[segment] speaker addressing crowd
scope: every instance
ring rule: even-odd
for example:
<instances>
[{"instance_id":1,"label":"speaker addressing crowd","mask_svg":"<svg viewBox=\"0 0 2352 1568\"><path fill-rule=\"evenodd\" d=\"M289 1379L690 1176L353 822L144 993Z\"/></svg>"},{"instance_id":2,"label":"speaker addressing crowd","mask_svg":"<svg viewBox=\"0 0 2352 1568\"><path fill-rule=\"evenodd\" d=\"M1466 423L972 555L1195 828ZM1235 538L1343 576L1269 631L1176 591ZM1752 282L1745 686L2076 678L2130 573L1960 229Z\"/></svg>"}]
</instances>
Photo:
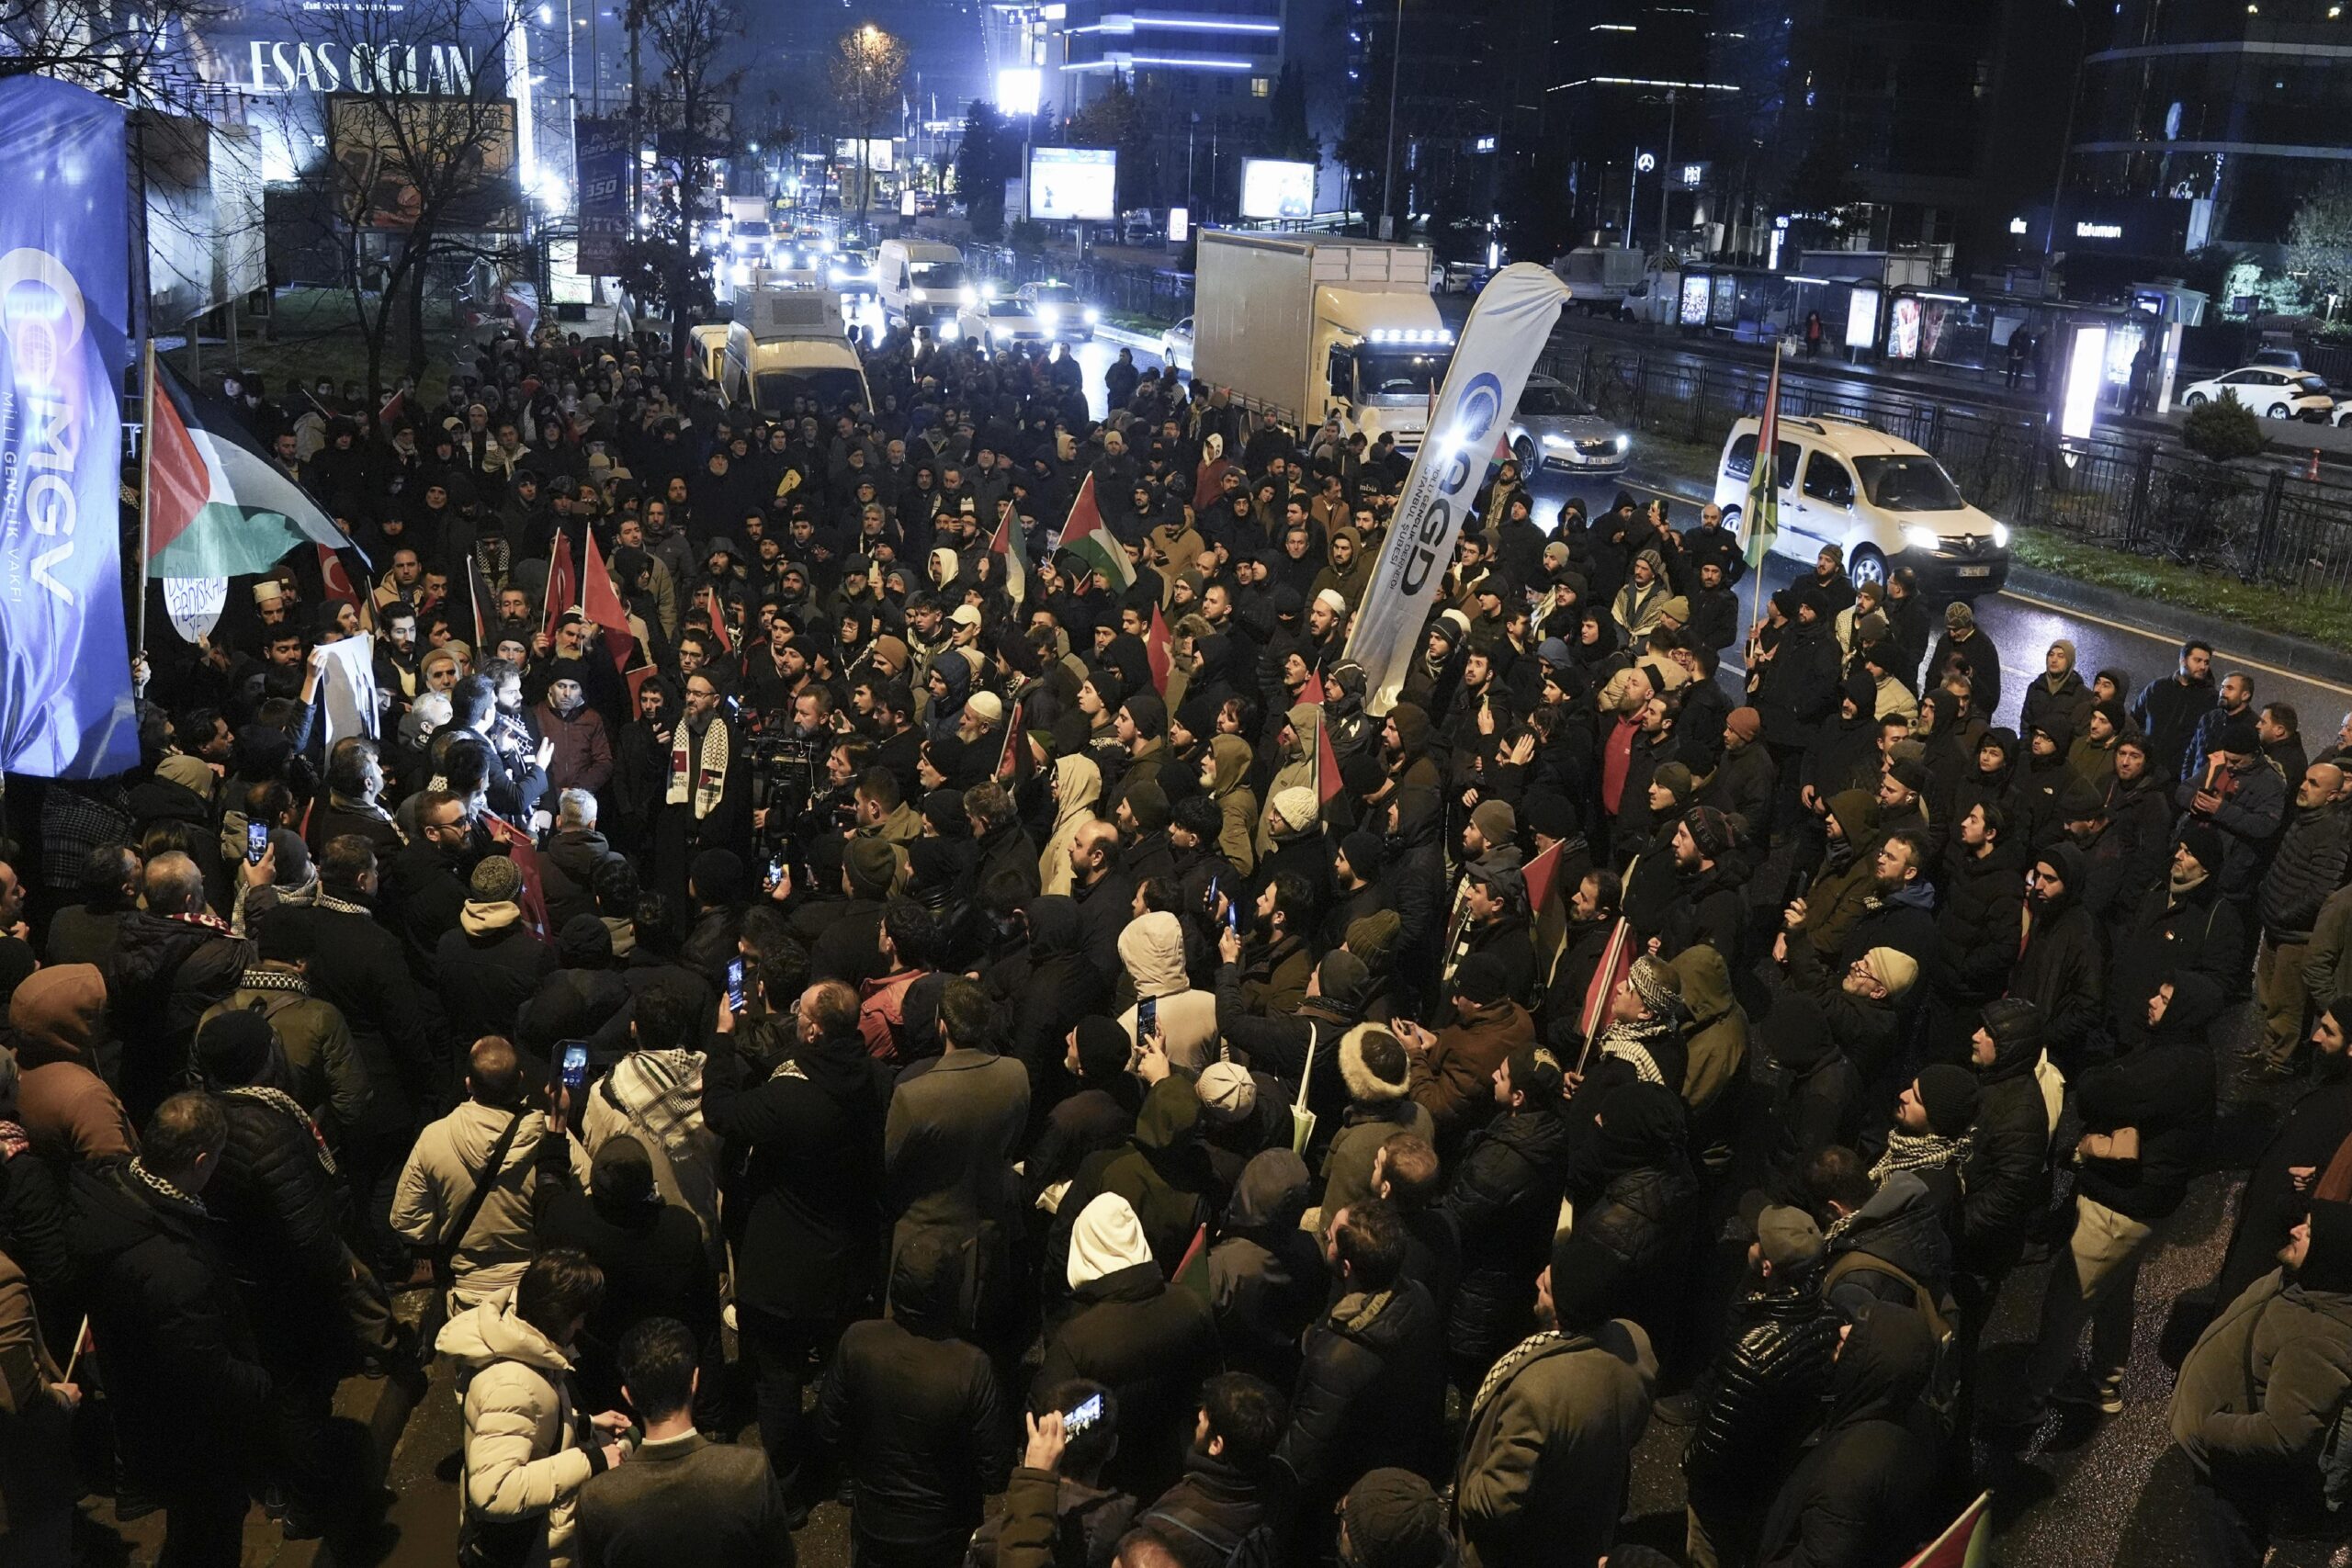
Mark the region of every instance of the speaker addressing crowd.
<instances>
[{"instance_id":1,"label":"speaker addressing crowd","mask_svg":"<svg viewBox=\"0 0 2352 1568\"><path fill-rule=\"evenodd\" d=\"M1659 1423L1680 1429L1685 1562L1894 1568L1976 1498L1975 1457L2166 1393L2125 1378L2143 1275L2210 1154L2224 1076L2290 1087L2240 1200L2225 1265L2178 1303L2195 1335L2168 1396L2199 1562L2247 1566L2342 1500L2352 1352L2352 927L2346 728L2324 745L2195 640L2165 671L2077 671L2072 644L2000 649L1964 603L1931 607L1905 571L1856 585L1832 548L1785 590L1759 597L1719 512L1594 496L1543 516L1511 460L1479 491L1393 707L1374 714L1350 642L1409 466L1392 441L1259 419L1203 382L1118 360L1100 421L1072 356L892 334L866 360L875 405L731 407L654 344L544 331L464 350L444 393L373 410L327 383L279 398L249 374L222 388L239 420L366 556L352 587L309 547L234 591L223 623L197 645L149 621L134 773L50 786L12 816L1 871L0 1562L67 1562L77 1496L164 1512L171 1563L232 1564L255 1505L290 1539L362 1531L382 1500L332 1421L337 1382L440 1364L463 1404L458 1559L469 1565L788 1564L813 1504L846 1497L853 1560L876 1568L1591 1564L1617 1557L1636 1445ZM1983 1354L1996 1301L2030 1251L2052 1256L2021 1374ZM376 711L349 734L321 692L332 669L361 671Z\"/></svg>"}]
</instances>

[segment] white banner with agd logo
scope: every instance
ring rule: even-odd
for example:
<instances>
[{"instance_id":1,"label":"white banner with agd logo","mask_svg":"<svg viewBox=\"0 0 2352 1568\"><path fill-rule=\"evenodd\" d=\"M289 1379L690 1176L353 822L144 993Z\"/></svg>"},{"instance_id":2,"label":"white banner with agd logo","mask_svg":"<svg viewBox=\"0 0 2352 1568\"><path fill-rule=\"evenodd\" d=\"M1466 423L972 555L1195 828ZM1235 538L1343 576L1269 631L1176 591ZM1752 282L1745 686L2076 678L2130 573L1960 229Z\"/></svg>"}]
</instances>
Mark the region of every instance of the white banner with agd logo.
<instances>
[{"instance_id":1,"label":"white banner with agd logo","mask_svg":"<svg viewBox=\"0 0 2352 1568\"><path fill-rule=\"evenodd\" d=\"M1366 710L1384 716L1395 703L1421 645L1423 623L1453 557L1460 529L1484 479L1502 430L1569 294L1565 286L1545 267L1522 262L1501 269L1482 290L1462 331L1419 452L1415 458L1371 582L1363 594L1345 653L1366 671Z\"/></svg>"}]
</instances>

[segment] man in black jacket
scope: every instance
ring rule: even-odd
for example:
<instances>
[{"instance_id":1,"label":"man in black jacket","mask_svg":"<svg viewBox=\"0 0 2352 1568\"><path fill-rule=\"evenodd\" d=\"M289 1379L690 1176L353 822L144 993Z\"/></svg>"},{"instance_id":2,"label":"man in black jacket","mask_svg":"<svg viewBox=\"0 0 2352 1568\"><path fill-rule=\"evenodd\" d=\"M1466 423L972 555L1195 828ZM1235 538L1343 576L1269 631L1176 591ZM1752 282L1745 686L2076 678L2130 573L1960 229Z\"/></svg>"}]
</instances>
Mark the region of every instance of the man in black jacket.
<instances>
[{"instance_id":1,"label":"man in black jacket","mask_svg":"<svg viewBox=\"0 0 2352 1568\"><path fill-rule=\"evenodd\" d=\"M1788 1468L1820 1418L1837 1354L1840 1325L1819 1293L1824 1240L1812 1217L1800 1209L1774 1206L1761 1210L1748 1251L1749 1285L1737 1307L1730 1338L1703 1376L1690 1401L1695 1429L1682 1457L1687 1484L1687 1561L1695 1568L1747 1561L1756 1529Z\"/></svg>"},{"instance_id":2,"label":"man in black jacket","mask_svg":"<svg viewBox=\"0 0 2352 1568\"><path fill-rule=\"evenodd\" d=\"M1365 1472L1388 1464L1428 1473L1438 1458L1431 1441L1442 1429L1445 1383L1442 1322L1425 1288L1402 1276L1408 1243L1402 1217L1386 1203L1366 1201L1328 1215L1322 1246L1339 1294L1331 1308L1306 1330L1302 1365L1290 1404L1291 1422L1274 1455L1296 1490L1295 1516L1311 1530L1320 1528L1340 1498Z\"/></svg>"},{"instance_id":3,"label":"man in black jacket","mask_svg":"<svg viewBox=\"0 0 2352 1568\"><path fill-rule=\"evenodd\" d=\"M1964 1164L1953 1292L1963 1314L1962 1332L1969 1344L1981 1329L1998 1287L2023 1250L2027 1228L2048 1204L2052 1187L2050 1158L2052 1121L2036 1068L2041 1055L2042 1036L2039 1009L2021 998L2000 998L1985 1003L1971 1045L1971 1063L1980 1085L1973 1145Z\"/></svg>"},{"instance_id":4,"label":"man in black jacket","mask_svg":"<svg viewBox=\"0 0 2352 1568\"><path fill-rule=\"evenodd\" d=\"M2069 1267L2062 1262L2051 1275L2029 1371L2026 1404L2013 1416L2016 1425L2037 1424L2050 1401L2089 1405L2108 1415L2121 1413L2121 1377L2131 1348L2137 1277L2167 1220L2180 1207L2216 1118L2215 1065L2208 1028L2223 1003L2220 988L2197 975L2162 985L2147 1005L2151 1041L2137 1051L2084 1073L2075 1086L2085 1130L2075 1155L2080 1168ZM2090 1326L2091 1363L2086 1378L2075 1370L2085 1323Z\"/></svg>"},{"instance_id":5,"label":"man in black jacket","mask_svg":"<svg viewBox=\"0 0 2352 1568\"><path fill-rule=\"evenodd\" d=\"M656 1317L635 1326L619 1345L619 1371L628 1404L643 1427L643 1438L626 1464L594 1475L580 1492L576 1522L578 1562L598 1568L662 1568L684 1562L714 1568L793 1568L796 1559L785 1500L762 1455L747 1446L712 1443L697 1433L694 1417L702 1364L718 1365L698 1351L695 1334L675 1319Z\"/></svg>"},{"instance_id":6,"label":"man in black jacket","mask_svg":"<svg viewBox=\"0 0 2352 1568\"><path fill-rule=\"evenodd\" d=\"M984 1496L1003 1490L1012 1469L1011 1431L995 1372L986 1353L953 1336L963 1263L952 1240L938 1232L910 1235L899 1248L889 1280L890 1316L862 1320L846 1329L819 1393L814 1429L853 1479L851 1533L854 1560L881 1568L928 1568L960 1561L963 1546L982 1517Z\"/></svg>"},{"instance_id":7,"label":"man in black jacket","mask_svg":"<svg viewBox=\"0 0 2352 1568\"><path fill-rule=\"evenodd\" d=\"M2302 973L2321 906L2343 881L2352 841L2352 809L2335 798L2346 774L2332 763L2318 763L2307 769L2294 797L2294 809L2257 893L2256 908L2263 927L2255 976L2256 996L2262 1029L2259 1052L2250 1071L2267 1080L2290 1076L2293 1060L2307 1033L2306 1015L2312 1000L2303 983Z\"/></svg>"},{"instance_id":8,"label":"man in black jacket","mask_svg":"<svg viewBox=\"0 0 2352 1568\"><path fill-rule=\"evenodd\" d=\"M801 1508L806 1497L795 1495L808 1454L800 1404L811 1353L831 1345L877 1284L875 1252L881 1222L881 1146L889 1085L858 1032L858 995L840 981L820 981L800 995L794 1011L763 1031L748 1054L735 1033L733 1010L722 1007L705 1077L706 1125L745 1151L723 1213L737 1261L738 1330L757 1382L762 1442L789 1500Z\"/></svg>"},{"instance_id":9,"label":"man in black jacket","mask_svg":"<svg viewBox=\"0 0 2352 1568\"><path fill-rule=\"evenodd\" d=\"M372 1297L365 1326L353 1316L353 1266L338 1230L348 1201L317 1126L286 1089L292 1077L271 1024L259 1011L232 1009L209 1021L198 1032L196 1061L226 1121L227 1142L203 1201L215 1221L272 1382L268 1421L260 1433L267 1475L285 1488L286 1525L293 1539L320 1532L339 1487L326 1438L335 1383L353 1360L364 1330L379 1354L390 1349L390 1313L379 1294Z\"/></svg>"},{"instance_id":10,"label":"man in black jacket","mask_svg":"<svg viewBox=\"0 0 2352 1568\"><path fill-rule=\"evenodd\" d=\"M166 1099L145 1125L140 1155L128 1160L77 1168L72 1178L72 1227L67 1239L77 1269L89 1282L87 1307L92 1331L106 1346L110 1402L125 1483L163 1501L167 1517L164 1561L196 1568L234 1568L240 1561L250 1456L272 1394L229 1264L220 1250L220 1229L201 1199L229 1141L228 1122L216 1100L187 1092Z\"/></svg>"},{"instance_id":11,"label":"man in black jacket","mask_svg":"<svg viewBox=\"0 0 2352 1568\"><path fill-rule=\"evenodd\" d=\"M119 1089L123 1102L135 1119L146 1115L164 1098L186 1065L200 1015L236 988L255 957L253 942L230 934L224 923L208 912L202 874L188 854L169 851L148 861L144 875L145 908L120 914L119 947L107 974L108 1004L114 1034L125 1043ZM249 874L266 868L241 866Z\"/></svg>"},{"instance_id":12,"label":"man in black jacket","mask_svg":"<svg viewBox=\"0 0 2352 1568\"><path fill-rule=\"evenodd\" d=\"M2148 739L2150 769L2163 781L2179 780L2199 719L2217 705L2211 670L2212 652L2211 645L2196 637L2182 643L2176 674L2152 680L2132 700L2131 713L2139 728Z\"/></svg>"}]
</instances>

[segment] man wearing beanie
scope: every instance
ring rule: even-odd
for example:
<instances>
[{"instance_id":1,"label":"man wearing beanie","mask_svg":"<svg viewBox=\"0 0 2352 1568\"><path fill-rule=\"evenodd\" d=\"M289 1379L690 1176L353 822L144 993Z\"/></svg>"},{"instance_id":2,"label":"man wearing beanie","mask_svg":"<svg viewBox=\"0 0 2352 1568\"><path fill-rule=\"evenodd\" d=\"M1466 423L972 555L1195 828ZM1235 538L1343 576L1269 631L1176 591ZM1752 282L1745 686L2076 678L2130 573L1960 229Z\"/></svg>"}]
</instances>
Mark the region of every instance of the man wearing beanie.
<instances>
[{"instance_id":1,"label":"man wearing beanie","mask_svg":"<svg viewBox=\"0 0 2352 1568\"><path fill-rule=\"evenodd\" d=\"M1391 1467L1370 1471L1351 1487L1340 1506L1340 1557L1344 1568L1448 1568L1453 1554L1444 1506L1426 1480L1408 1470Z\"/></svg>"},{"instance_id":2,"label":"man wearing beanie","mask_svg":"<svg viewBox=\"0 0 2352 1568\"><path fill-rule=\"evenodd\" d=\"M1766 1206L1758 1213L1742 1289L1724 1346L1690 1396L1660 1404L1661 1418L1671 1404L1694 1432L1681 1457L1687 1489L1686 1559L1694 1568L1748 1562L1761 1517L1822 1416L1839 1342L1839 1323L1820 1295L1825 1241L1813 1217L1800 1207Z\"/></svg>"},{"instance_id":3,"label":"man wearing beanie","mask_svg":"<svg viewBox=\"0 0 2352 1568\"><path fill-rule=\"evenodd\" d=\"M1939 1212L1951 1214L1960 1203L1962 1173L1974 1143L1972 1134L1979 1097L1978 1082L1969 1069L1946 1062L1928 1066L1900 1094L1886 1146L1869 1172L1873 1185L1881 1185L1896 1171L1910 1171L1926 1182Z\"/></svg>"},{"instance_id":4,"label":"man wearing beanie","mask_svg":"<svg viewBox=\"0 0 2352 1568\"><path fill-rule=\"evenodd\" d=\"M2073 844L2062 842L2033 860L2019 950L2006 994L2035 1002L2043 1021L2045 1043L2056 1064L2070 1074L2079 1067L2078 1053L2088 1039L2104 1000L2103 966L2097 928L2081 898L2087 877L2087 860Z\"/></svg>"},{"instance_id":5,"label":"man wearing beanie","mask_svg":"<svg viewBox=\"0 0 2352 1568\"><path fill-rule=\"evenodd\" d=\"M1930 653L1923 681L1928 687L1938 686L1956 664L1963 666L1971 678L1971 698L1976 712L1990 716L1999 713L2003 682L2000 654L1996 643L1977 625L1972 609L1966 602L1956 600L1945 606L1945 631Z\"/></svg>"},{"instance_id":6,"label":"man wearing beanie","mask_svg":"<svg viewBox=\"0 0 2352 1568\"><path fill-rule=\"evenodd\" d=\"M1443 980L1454 985L1461 964L1475 954L1486 954L1500 964L1504 976L1504 995L1517 1001L1532 1001L1535 987L1536 953L1528 917L1526 883L1516 865L1490 867L1475 863L1465 870L1459 912L1460 939L1450 956Z\"/></svg>"},{"instance_id":7,"label":"man wearing beanie","mask_svg":"<svg viewBox=\"0 0 2352 1568\"><path fill-rule=\"evenodd\" d=\"M1351 1030L1341 1038L1337 1066L1348 1097L1347 1108L1323 1160L1320 1207L1326 1217L1373 1197L1373 1172L1381 1145L1396 1134L1407 1133L1433 1141L1434 1125L1426 1109L1409 1097L1410 1066L1407 1054L1391 1031L1369 1023Z\"/></svg>"},{"instance_id":8,"label":"man wearing beanie","mask_svg":"<svg viewBox=\"0 0 2352 1568\"><path fill-rule=\"evenodd\" d=\"M1396 1019L1393 1030L1410 1060L1410 1098L1428 1111L1436 1127L1439 1148L1448 1152L1460 1148L1462 1140L1494 1116L1496 1106L1493 1075L1512 1051L1534 1040L1532 1018L1508 992L1508 973L1499 959L1478 953L1463 961L1450 987L1455 1021L1435 1033L1409 1019Z\"/></svg>"},{"instance_id":9,"label":"man wearing beanie","mask_svg":"<svg viewBox=\"0 0 2352 1568\"><path fill-rule=\"evenodd\" d=\"M1454 1501L1462 1568L1510 1568L1536 1563L1588 1568L1611 1555L1628 1490L1633 1450L1648 1422L1658 1362L1646 1332L1633 1321L1605 1318L1610 1257L1598 1243L1571 1236L1556 1243L1536 1283L1536 1331L1498 1358L1465 1401L1463 1445L1454 1477Z\"/></svg>"},{"instance_id":10,"label":"man wearing beanie","mask_svg":"<svg viewBox=\"0 0 2352 1568\"><path fill-rule=\"evenodd\" d=\"M1773 821L1772 811L1777 776L1769 748L1761 743L1761 719L1755 707L1742 706L1732 710L1724 724L1722 758L1695 797L1698 804L1713 808L1730 819L1736 835L1743 840L1769 844Z\"/></svg>"},{"instance_id":11,"label":"man wearing beanie","mask_svg":"<svg viewBox=\"0 0 2352 1568\"><path fill-rule=\"evenodd\" d=\"M2284 819L2288 803L2283 777L2262 757L2253 718L2242 714L2211 727L2211 750L2204 756L2183 758L2184 779L2173 788L2173 804L2197 822L2210 824L2223 836L2224 850L2221 865L2215 871L2222 897L2245 901L2256 894L2267 852Z\"/></svg>"},{"instance_id":12,"label":"man wearing beanie","mask_svg":"<svg viewBox=\"0 0 2352 1568\"><path fill-rule=\"evenodd\" d=\"M1242 989L1238 939L1229 930L1221 934L1216 983L1216 1031L1233 1052L1247 1058L1252 1069L1282 1080L1295 1098L1304 1079L1308 1109L1317 1118L1317 1147L1337 1128L1348 1097L1340 1074L1331 1070L1342 1037L1362 1020L1372 988L1372 974L1363 960L1343 947L1329 949L1317 963L1300 1004L1291 1013L1253 1014Z\"/></svg>"},{"instance_id":13,"label":"man wearing beanie","mask_svg":"<svg viewBox=\"0 0 2352 1568\"><path fill-rule=\"evenodd\" d=\"M1384 876L1387 862L1387 843L1382 834L1361 828L1341 837L1333 863L1336 899L1322 926L1322 945L1326 950L1344 941L1347 928L1359 919L1392 908L1395 900Z\"/></svg>"},{"instance_id":14,"label":"man wearing beanie","mask_svg":"<svg viewBox=\"0 0 2352 1568\"><path fill-rule=\"evenodd\" d=\"M1148 689L1128 696L1115 713L1114 733L1125 757L1116 787L1100 808L1104 816L1116 819L1118 808L1127 792L1141 784L1159 786L1167 752L1168 711L1160 697Z\"/></svg>"},{"instance_id":15,"label":"man wearing beanie","mask_svg":"<svg viewBox=\"0 0 2352 1568\"><path fill-rule=\"evenodd\" d=\"M308 910L279 908L254 921L257 964L244 972L238 988L205 1014L206 1021L228 1010L253 1010L266 1020L277 1037L290 1080L282 1086L307 1113L341 1134L357 1127L371 1100L369 1075L356 1055L345 1021L334 1004L313 996L306 975L314 949L317 926Z\"/></svg>"},{"instance_id":16,"label":"man wearing beanie","mask_svg":"<svg viewBox=\"0 0 2352 1568\"><path fill-rule=\"evenodd\" d=\"M1732 825L1721 810L1700 805L1684 811L1668 840L1675 874L1670 902L1657 919L1657 929L1639 933L1660 938L1663 953L1669 958L1689 946L1702 944L1715 948L1728 967L1738 967L1740 932L1745 919L1745 866L1731 856L1736 844Z\"/></svg>"},{"instance_id":17,"label":"man wearing beanie","mask_svg":"<svg viewBox=\"0 0 2352 1568\"><path fill-rule=\"evenodd\" d=\"M473 869L458 930L443 934L437 949L439 989L452 1032L458 1038L470 1039L511 1030L519 1010L556 965L555 950L523 919L523 877L515 862L503 854L486 856Z\"/></svg>"}]
</instances>

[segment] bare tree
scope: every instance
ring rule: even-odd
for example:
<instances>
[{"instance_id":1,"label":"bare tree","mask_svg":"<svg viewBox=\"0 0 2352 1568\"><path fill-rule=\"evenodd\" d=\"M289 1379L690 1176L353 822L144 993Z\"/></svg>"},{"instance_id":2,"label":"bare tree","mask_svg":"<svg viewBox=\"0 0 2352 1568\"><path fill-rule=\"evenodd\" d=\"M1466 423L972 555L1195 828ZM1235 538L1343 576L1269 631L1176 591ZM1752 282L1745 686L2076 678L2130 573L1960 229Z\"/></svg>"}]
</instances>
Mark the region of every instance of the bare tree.
<instances>
[{"instance_id":1,"label":"bare tree","mask_svg":"<svg viewBox=\"0 0 2352 1568\"><path fill-rule=\"evenodd\" d=\"M472 267L509 267L522 255L522 208L514 103L508 97L504 59L517 21L512 7L484 7L467 0L411 0L403 6L311 7L282 0L309 39L323 98L291 94L277 100L281 114L299 116L324 102L327 152L300 175L306 198L294 206L300 219L334 254L366 345L370 397L381 401L397 331L403 372L421 377L426 359L425 312L428 286Z\"/></svg>"},{"instance_id":2,"label":"bare tree","mask_svg":"<svg viewBox=\"0 0 2352 1568\"><path fill-rule=\"evenodd\" d=\"M120 6L109 0L0 0L0 77L39 73L61 77L108 96L166 106L190 98L198 85L187 46L189 28L216 19L225 7L206 0L153 0L140 6Z\"/></svg>"},{"instance_id":3,"label":"bare tree","mask_svg":"<svg viewBox=\"0 0 2352 1568\"><path fill-rule=\"evenodd\" d=\"M910 58L904 41L870 22L841 34L830 73L831 84L843 120L856 140L859 180L859 221L864 223L871 193L869 144L875 130L899 106Z\"/></svg>"},{"instance_id":4,"label":"bare tree","mask_svg":"<svg viewBox=\"0 0 2352 1568\"><path fill-rule=\"evenodd\" d=\"M662 99L656 108L657 151L674 174L676 213L673 257L666 294L672 330L671 376L673 388L683 389L687 361L689 305L699 292L693 285L695 239L701 229L701 193L709 181L713 162L731 151L728 109L741 74L740 69L722 72L723 62L744 31L743 17L734 0L647 0L641 14L663 68Z\"/></svg>"}]
</instances>

